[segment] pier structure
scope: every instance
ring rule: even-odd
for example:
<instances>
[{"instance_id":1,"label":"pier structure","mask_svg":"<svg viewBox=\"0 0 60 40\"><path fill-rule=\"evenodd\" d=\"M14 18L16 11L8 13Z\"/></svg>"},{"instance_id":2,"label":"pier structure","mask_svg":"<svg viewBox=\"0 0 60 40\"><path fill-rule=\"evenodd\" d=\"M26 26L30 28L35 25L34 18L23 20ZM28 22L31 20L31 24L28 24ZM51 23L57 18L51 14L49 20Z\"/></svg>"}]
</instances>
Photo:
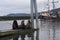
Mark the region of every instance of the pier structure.
<instances>
[{"instance_id":1,"label":"pier structure","mask_svg":"<svg viewBox=\"0 0 60 40\"><path fill-rule=\"evenodd\" d=\"M37 9L37 5L36 0L31 0L31 19L32 27L34 27L34 17L33 13L35 13L36 21L36 27L39 28L38 21L38 16Z\"/></svg>"}]
</instances>

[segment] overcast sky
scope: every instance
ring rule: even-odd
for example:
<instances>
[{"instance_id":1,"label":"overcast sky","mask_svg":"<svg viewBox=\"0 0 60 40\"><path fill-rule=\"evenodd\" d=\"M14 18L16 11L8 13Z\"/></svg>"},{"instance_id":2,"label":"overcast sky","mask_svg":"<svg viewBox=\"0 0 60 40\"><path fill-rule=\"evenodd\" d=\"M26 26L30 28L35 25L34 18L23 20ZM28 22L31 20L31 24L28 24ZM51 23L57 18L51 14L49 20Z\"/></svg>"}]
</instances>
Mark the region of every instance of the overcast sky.
<instances>
[{"instance_id":1,"label":"overcast sky","mask_svg":"<svg viewBox=\"0 0 60 40\"><path fill-rule=\"evenodd\" d=\"M30 1L32 0L0 0L0 16L5 15L12 13L30 13ZM47 3L48 0L37 0L37 8L38 12L40 12L46 9L47 9L47 5L48 1ZM60 6L60 1L58 0L54 0L59 2L57 3L56 4L56 8L60 7L59 4ZM50 6L52 9L52 2L51 4L52 0L50 0Z\"/></svg>"}]
</instances>

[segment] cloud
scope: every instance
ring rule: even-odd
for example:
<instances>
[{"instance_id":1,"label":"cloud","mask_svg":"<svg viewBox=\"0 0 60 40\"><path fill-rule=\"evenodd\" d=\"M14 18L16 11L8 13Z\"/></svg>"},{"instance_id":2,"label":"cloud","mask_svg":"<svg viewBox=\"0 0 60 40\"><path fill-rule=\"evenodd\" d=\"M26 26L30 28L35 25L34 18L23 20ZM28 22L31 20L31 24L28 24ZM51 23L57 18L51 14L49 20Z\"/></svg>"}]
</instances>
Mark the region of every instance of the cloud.
<instances>
[{"instance_id":1,"label":"cloud","mask_svg":"<svg viewBox=\"0 0 60 40\"><path fill-rule=\"evenodd\" d=\"M0 15L7 15L8 14L13 12L16 13L22 13L22 12L26 13L30 13L30 1L32 0L0 0ZM37 4L38 12L39 12L43 10L47 9L47 5L45 4L47 4L47 0L43 1L45 0L37 0ZM60 6L60 4L59 2L57 6L59 7L60 7L59 4ZM52 4L50 2L51 6L52 8ZM53 0L51 0L51 1L52 1ZM3 14L1 14L1 13L2 13Z\"/></svg>"},{"instance_id":2,"label":"cloud","mask_svg":"<svg viewBox=\"0 0 60 40\"><path fill-rule=\"evenodd\" d=\"M24 11L28 12L30 7L29 3L30 5L30 1L26 0L27 1L23 0L0 0L0 14L3 15L5 15L9 13L15 12L19 13L17 12L26 12ZM2 13L3 14L1 14L1 13Z\"/></svg>"}]
</instances>

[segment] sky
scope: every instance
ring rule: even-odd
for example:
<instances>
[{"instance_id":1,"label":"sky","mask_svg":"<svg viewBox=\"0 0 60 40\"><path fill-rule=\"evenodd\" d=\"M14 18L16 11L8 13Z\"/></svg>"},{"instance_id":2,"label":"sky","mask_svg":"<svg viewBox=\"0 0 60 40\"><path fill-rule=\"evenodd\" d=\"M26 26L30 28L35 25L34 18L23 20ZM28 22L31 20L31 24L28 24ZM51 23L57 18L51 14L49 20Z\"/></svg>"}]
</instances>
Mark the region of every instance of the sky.
<instances>
[{"instance_id":1,"label":"sky","mask_svg":"<svg viewBox=\"0 0 60 40\"><path fill-rule=\"evenodd\" d=\"M30 5L31 1L30 3L31 0L0 0L0 16L6 15L12 13L30 13ZM36 0L37 2L37 11L40 12L47 9L47 5L48 1L47 3L48 0ZM56 4L56 8L59 8L60 7L59 4L60 6L60 1L58 0L54 0L59 2L54 4ZM51 4L52 0L50 0L50 6L52 9L52 2Z\"/></svg>"}]
</instances>

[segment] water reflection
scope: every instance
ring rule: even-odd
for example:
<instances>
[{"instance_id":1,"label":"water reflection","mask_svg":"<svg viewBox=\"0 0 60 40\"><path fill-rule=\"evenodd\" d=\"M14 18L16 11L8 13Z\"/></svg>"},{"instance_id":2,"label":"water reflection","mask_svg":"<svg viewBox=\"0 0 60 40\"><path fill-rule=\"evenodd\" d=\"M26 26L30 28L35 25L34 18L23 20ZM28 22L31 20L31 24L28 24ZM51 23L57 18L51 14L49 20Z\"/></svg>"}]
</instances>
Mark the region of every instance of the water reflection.
<instances>
[{"instance_id":1,"label":"water reflection","mask_svg":"<svg viewBox=\"0 0 60 40\"><path fill-rule=\"evenodd\" d=\"M42 24L40 24L41 26L40 30L41 28L40 32L40 35L41 39L39 40L60 40L60 22L58 21L52 22L44 21L39 22Z\"/></svg>"},{"instance_id":2,"label":"water reflection","mask_svg":"<svg viewBox=\"0 0 60 40\"><path fill-rule=\"evenodd\" d=\"M19 36L19 35L16 34L15 36L12 36L13 40L18 40Z\"/></svg>"}]
</instances>

